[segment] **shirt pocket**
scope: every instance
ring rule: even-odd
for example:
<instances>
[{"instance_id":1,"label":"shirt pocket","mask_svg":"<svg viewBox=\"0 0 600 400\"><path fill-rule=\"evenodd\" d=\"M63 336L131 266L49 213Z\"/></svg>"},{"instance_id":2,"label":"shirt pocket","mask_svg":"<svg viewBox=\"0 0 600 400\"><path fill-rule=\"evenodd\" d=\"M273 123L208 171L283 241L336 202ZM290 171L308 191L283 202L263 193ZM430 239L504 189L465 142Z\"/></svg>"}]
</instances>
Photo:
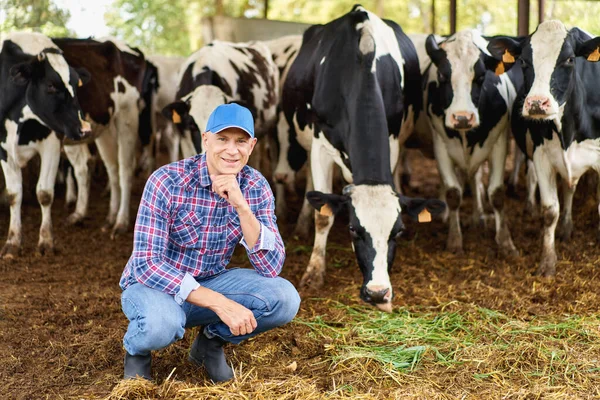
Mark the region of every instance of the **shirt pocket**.
<instances>
[{"instance_id":1,"label":"shirt pocket","mask_svg":"<svg viewBox=\"0 0 600 400\"><path fill-rule=\"evenodd\" d=\"M173 222L172 227L170 232L170 236L175 243L181 247L190 247L195 248L200 246L199 242L202 230L203 219L197 212L190 210L180 210L177 214Z\"/></svg>"}]
</instances>

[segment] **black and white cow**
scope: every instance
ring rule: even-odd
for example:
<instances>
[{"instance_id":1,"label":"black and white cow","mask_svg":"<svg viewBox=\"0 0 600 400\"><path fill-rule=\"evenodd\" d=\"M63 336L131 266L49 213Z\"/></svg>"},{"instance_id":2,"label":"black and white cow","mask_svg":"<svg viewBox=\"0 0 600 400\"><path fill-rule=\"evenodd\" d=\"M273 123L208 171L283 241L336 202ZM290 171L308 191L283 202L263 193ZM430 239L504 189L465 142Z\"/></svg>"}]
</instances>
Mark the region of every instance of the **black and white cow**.
<instances>
[{"instance_id":1,"label":"black and white cow","mask_svg":"<svg viewBox=\"0 0 600 400\"><path fill-rule=\"evenodd\" d=\"M86 68L94 78L89 84L80 89L79 98L87 119L92 122L93 137L108 174L110 190L110 202L107 222L103 229L112 230L111 237L123 233L129 228L131 191L135 164L135 148L139 137L150 137L151 133L150 110L156 77L156 69L149 66L141 52L115 39L76 39L62 38L53 40L63 52L66 59L73 66ZM87 145L72 144L64 147L65 152L74 169L78 188L78 196L75 210L69 217L69 223L77 223L83 220L87 213L89 194L88 162L91 156Z\"/></svg>"},{"instance_id":2,"label":"black and white cow","mask_svg":"<svg viewBox=\"0 0 600 400\"><path fill-rule=\"evenodd\" d=\"M301 286L322 287L325 274L325 258L327 237L333 223L335 214L343 210L349 210L352 244L364 279L361 291L361 298L383 310L390 311L393 291L388 272L392 264L396 246L396 238L405 228L400 213L407 213L415 218L421 213L427 217L444 211L444 203L438 200L413 199L398 194L394 189L392 173L398 158L399 144L412 132L414 114L421 107L421 85L418 61L414 47L398 25L390 21L383 21L374 14L357 5L347 14L325 25L313 25L304 33L301 49L288 74L283 91L283 108L289 125L297 131L296 135L311 143L310 158L313 182L316 190L306 194L310 202L319 211L315 213L315 241L308 267L301 280ZM341 168L345 179L353 183L345 188L342 194L332 194L332 177L335 163Z\"/></svg>"},{"instance_id":3,"label":"black and white cow","mask_svg":"<svg viewBox=\"0 0 600 400\"><path fill-rule=\"evenodd\" d=\"M53 251L54 245L52 229L51 208L54 197L54 187L63 135L72 140L79 140L91 134L90 124L84 121L77 95L77 88L90 80L87 71L69 66L60 49L47 37L38 33L11 33L0 42L0 161L5 178L11 213L8 236L0 255L11 258L18 255L22 243L21 208L23 187L21 170L35 154L39 154L41 159L40 174L36 190L42 213L38 249L41 254Z\"/></svg>"},{"instance_id":4,"label":"black and white cow","mask_svg":"<svg viewBox=\"0 0 600 400\"><path fill-rule=\"evenodd\" d=\"M449 232L447 240L447 250L460 253L464 250L459 214L463 191L463 182L456 170L464 174L469 181L475 200L473 211L474 226L483 223L483 194L480 170L486 160L489 164L490 174L487 192L494 211L497 244L503 255L518 255L504 217L504 174L510 129L509 115L518 89L522 84L522 76L514 70L504 73L503 64L491 56L487 49L488 41L475 30L464 30L444 39L430 34L421 46L416 46L420 61L424 65L424 103L426 111L422 116L428 120L433 142L433 148L441 179L445 198L449 209Z\"/></svg>"},{"instance_id":5,"label":"black and white cow","mask_svg":"<svg viewBox=\"0 0 600 400\"><path fill-rule=\"evenodd\" d=\"M512 130L519 146L533 162L539 183L543 220L543 247L541 261L536 273L550 277L556 273L555 231L559 218L560 209L557 191L557 174L564 180L564 211L561 225L564 237L569 237L572 230L572 201L577 184L582 175L590 169L600 173L600 68L600 37L593 38L578 28L567 30L561 22L552 20L541 23L533 34L520 40L501 36L490 41L488 48L493 55L506 63L518 65L524 76L524 85L517 98L513 111Z\"/></svg>"},{"instance_id":6,"label":"black and white cow","mask_svg":"<svg viewBox=\"0 0 600 400\"><path fill-rule=\"evenodd\" d=\"M171 119L182 133L181 148L184 159L202 152L200 133L204 130L209 115L217 101L237 101L248 107L255 119L255 132L257 139L265 136L275 123L279 83L277 67L273 62L269 48L260 42L236 43L214 41L191 55L182 66L176 98L180 99L163 109L163 114ZM195 90L202 86L213 86L223 93L210 90L211 95L217 93L215 97L205 98L197 94L204 92ZM196 111L192 112L192 103L196 103ZM204 111L198 111L204 102Z\"/></svg>"}]
</instances>

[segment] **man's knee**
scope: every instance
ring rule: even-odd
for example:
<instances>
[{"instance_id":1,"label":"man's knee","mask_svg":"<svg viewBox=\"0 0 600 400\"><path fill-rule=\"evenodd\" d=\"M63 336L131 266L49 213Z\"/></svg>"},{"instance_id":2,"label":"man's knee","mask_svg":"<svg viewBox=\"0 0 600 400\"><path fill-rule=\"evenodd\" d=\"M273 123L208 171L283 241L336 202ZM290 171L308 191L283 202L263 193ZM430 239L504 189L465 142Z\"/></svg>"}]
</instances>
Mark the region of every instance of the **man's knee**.
<instances>
[{"instance_id":1,"label":"man's knee","mask_svg":"<svg viewBox=\"0 0 600 400\"><path fill-rule=\"evenodd\" d=\"M126 340L133 351L137 354L143 354L163 348L183 338L185 332L184 321L172 314L167 314L149 313L148 315L142 316L130 322L136 326L134 332L130 335L126 335Z\"/></svg>"},{"instance_id":2,"label":"man's knee","mask_svg":"<svg viewBox=\"0 0 600 400\"><path fill-rule=\"evenodd\" d=\"M275 306L272 312L276 317L277 325L282 325L291 321L296 315L299 309L301 300L297 290L290 282L282 278L274 278L278 280L276 288L271 294L273 296L272 303Z\"/></svg>"}]
</instances>

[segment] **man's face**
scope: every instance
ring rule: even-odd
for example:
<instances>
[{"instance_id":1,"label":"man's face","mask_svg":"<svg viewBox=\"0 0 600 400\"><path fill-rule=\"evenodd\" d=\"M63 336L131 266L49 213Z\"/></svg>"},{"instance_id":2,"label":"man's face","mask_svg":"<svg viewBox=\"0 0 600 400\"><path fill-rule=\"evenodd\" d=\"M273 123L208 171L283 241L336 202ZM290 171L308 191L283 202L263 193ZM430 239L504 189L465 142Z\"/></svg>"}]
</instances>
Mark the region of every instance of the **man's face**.
<instances>
[{"instance_id":1,"label":"man's face","mask_svg":"<svg viewBox=\"0 0 600 400\"><path fill-rule=\"evenodd\" d=\"M210 174L218 175L231 174L235 175L246 165L256 143L256 138L252 138L244 131L238 128L228 128L216 134L208 132L203 132L203 142L206 153L208 168Z\"/></svg>"}]
</instances>

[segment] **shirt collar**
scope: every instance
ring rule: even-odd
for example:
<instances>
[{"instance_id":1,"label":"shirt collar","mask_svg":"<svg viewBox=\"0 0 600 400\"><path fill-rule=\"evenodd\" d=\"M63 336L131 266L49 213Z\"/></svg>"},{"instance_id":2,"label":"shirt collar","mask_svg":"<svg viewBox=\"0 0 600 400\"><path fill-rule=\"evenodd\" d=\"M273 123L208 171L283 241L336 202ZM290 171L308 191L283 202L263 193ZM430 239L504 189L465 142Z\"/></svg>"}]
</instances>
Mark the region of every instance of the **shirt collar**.
<instances>
[{"instance_id":1,"label":"shirt collar","mask_svg":"<svg viewBox=\"0 0 600 400\"><path fill-rule=\"evenodd\" d=\"M191 165L192 169L187 176L186 186L191 186L198 184L202 187L210 187L212 184L205 153L193 156ZM249 167L245 166L236 176L240 189L244 189L244 188L248 182L246 169Z\"/></svg>"}]
</instances>

